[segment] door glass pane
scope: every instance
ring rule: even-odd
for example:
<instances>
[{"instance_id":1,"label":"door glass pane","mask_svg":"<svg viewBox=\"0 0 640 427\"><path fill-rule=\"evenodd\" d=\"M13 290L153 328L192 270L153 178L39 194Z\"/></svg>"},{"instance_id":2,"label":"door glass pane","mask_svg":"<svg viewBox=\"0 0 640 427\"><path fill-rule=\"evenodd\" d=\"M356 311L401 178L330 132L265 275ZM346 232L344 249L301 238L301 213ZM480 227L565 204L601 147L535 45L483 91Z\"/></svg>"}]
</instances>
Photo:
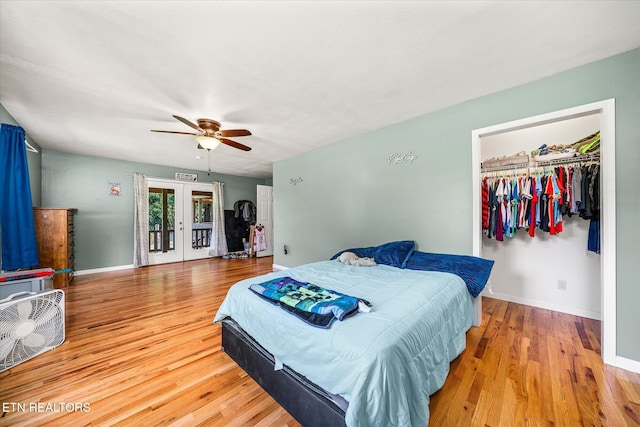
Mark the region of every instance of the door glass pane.
<instances>
[{"instance_id":1,"label":"door glass pane","mask_svg":"<svg viewBox=\"0 0 640 427\"><path fill-rule=\"evenodd\" d=\"M198 249L210 247L210 242L212 226L212 192L200 191L192 191L191 202L192 236L192 249Z\"/></svg>"},{"instance_id":2,"label":"door glass pane","mask_svg":"<svg viewBox=\"0 0 640 427\"><path fill-rule=\"evenodd\" d=\"M150 187L149 190L149 253L156 253L167 252L175 249L175 193L173 189L154 188Z\"/></svg>"}]
</instances>

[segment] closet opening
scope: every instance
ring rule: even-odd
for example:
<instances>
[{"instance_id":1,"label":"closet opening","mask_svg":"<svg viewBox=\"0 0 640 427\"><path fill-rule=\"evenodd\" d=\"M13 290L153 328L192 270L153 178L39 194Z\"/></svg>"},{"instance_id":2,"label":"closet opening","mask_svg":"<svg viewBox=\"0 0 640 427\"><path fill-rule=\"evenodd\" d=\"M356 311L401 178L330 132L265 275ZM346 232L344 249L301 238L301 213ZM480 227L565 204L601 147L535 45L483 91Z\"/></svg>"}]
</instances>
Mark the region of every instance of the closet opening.
<instances>
[{"instance_id":1,"label":"closet opening","mask_svg":"<svg viewBox=\"0 0 640 427\"><path fill-rule=\"evenodd\" d=\"M602 357L605 363L616 366L616 340L615 209L615 108L614 99L604 101L475 130L472 134L473 184L474 207L473 236L474 255L496 260L491 277L492 297L595 319L601 320ZM526 228L511 227L509 235L496 239L482 219L482 182L500 183L510 183L511 190L527 182L558 182L556 176L583 170L598 171L600 222L599 254L595 251L592 220L576 213L562 215L561 232L544 231L536 227L533 238ZM600 131L600 151L588 157L580 154L580 160L555 156L546 157L534 151L544 146L572 145L581 139ZM519 160L503 161L505 155ZM519 210L511 203L514 216ZM509 220L514 221L511 214Z\"/></svg>"}]
</instances>

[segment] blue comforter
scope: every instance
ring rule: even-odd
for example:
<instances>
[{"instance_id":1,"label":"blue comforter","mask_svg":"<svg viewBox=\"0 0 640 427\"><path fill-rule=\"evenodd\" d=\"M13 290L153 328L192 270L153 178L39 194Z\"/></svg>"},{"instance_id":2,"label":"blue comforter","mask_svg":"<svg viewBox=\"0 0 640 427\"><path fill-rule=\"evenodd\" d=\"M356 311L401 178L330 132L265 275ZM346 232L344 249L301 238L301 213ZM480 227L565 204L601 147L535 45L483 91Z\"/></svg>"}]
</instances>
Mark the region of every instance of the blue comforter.
<instances>
[{"instance_id":1,"label":"blue comforter","mask_svg":"<svg viewBox=\"0 0 640 427\"><path fill-rule=\"evenodd\" d=\"M482 292L489 278L494 262L495 261L472 256L430 253L414 251L404 266L408 269L428 271L436 271L447 272L455 274L464 280L471 295L475 298Z\"/></svg>"},{"instance_id":2,"label":"blue comforter","mask_svg":"<svg viewBox=\"0 0 640 427\"><path fill-rule=\"evenodd\" d=\"M331 393L339 394L349 402L346 414L347 426L426 426L429 418L429 396L441 387L449 371L449 364L465 347L465 335L472 322L473 312L472 298L463 280L454 274L410 270L382 265L367 267L348 266L336 261L322 261L241 281L231 287L213 322L219 322L230 316L268 351L285 364ZM268 302L255 296L249 289L250 285L285 276L366 299L372 303L372 310L336 323L329 329L312 328Z\"/></svg>"}]
</instances>

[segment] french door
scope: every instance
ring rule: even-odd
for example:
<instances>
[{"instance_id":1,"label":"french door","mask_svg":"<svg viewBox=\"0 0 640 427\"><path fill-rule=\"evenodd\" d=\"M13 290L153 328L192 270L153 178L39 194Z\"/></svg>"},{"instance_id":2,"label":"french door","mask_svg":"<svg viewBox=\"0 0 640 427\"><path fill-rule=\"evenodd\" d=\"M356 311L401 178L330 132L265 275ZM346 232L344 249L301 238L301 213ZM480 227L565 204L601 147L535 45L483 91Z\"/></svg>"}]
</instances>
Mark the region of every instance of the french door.
<instances>
[{"instance_id":1,"label":"french door","mask_svg":"<svg viewBox=\"0 0 640 427\"><path fill-rule=\"evenodd\" d=\"M148 178L149 202L149 264L159 264L204 258L208 256L212 226L212 185L205 183L186 183L177 181Z\"/></svg>"}]
</instances>

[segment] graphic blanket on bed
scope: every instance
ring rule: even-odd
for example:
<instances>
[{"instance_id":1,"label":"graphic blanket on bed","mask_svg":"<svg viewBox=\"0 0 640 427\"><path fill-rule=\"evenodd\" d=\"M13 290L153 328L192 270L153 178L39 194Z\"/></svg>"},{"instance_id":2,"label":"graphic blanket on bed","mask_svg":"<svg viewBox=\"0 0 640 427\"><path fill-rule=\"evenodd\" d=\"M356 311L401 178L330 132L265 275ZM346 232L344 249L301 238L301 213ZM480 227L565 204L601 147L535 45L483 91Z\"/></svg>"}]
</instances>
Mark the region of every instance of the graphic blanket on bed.
<instances>
[{"instance_id":1,"label":"graphic blanket on bed","mask_svg":"<svg viewBox=\"0 0 640 427\"><path fill-rule=\"evenodd\" d=\"M324 328L329 328L335 319L342 320L346 317L357 312L361 300L367 307L371 304L364 300L307 283L298 281L290 277L282 277L265 282L251 285L250 288L254 293L275 304L313 326Z\"/></svg>"}]
</instances>

